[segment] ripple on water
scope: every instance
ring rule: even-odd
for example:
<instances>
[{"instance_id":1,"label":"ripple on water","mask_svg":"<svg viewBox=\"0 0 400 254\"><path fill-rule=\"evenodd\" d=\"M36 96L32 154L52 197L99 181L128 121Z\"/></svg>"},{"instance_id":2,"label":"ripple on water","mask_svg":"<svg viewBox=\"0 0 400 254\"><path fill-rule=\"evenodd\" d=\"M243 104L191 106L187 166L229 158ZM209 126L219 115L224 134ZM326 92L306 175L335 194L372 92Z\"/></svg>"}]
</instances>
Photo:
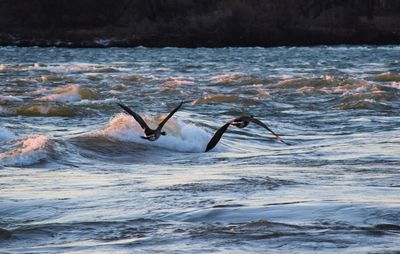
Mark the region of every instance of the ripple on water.
<instances>
[{"instance_id":1,"label":"ripple on water","mask_svg":"<svg viewBox=\"0 0 400 254\"><path fill-rule=\"evenodd\" d=\"M338 252L358 253L398 251L400 209L397 194L399 187L399 132L400 84L398 68L399 46L340 47L227 48L223 49L176 49L118 48L88 49L0 47L0 187L0 198L5 205L0 206L0 241L4 252L73 252L210 253L217 252L260 253L269 250L285 253ZM122 113L115 100L131 105L154 127L164 118L157 113L181 100L198 99L177 112L165 127L167 135L154 143L141 139L143 131L131 116ZM276 142L269 133L252 125L242 130L230 128L218 146L211 153L202 153L213 133L228 120L244 113L253 114L269 124L271 128L293 145L289 147Z\"/></svg>"},{"instance_id":2,"label":"ripple on water","mask_svg":"<svg viewBox=\"0 0 400 254\"><path fill-rule=\"evenodd\" d=\"M12 140L16 138L16 136L13 132L6 128L2 127L0 127L0 142L4 142Z\"/></svg>"},{"instance_id":3,"label":"ripple on water","mask_svg":"<svg viewBox=\"0 0 400 254\"><path fill-rule=\"evenodd\" d=\"M82 244L82 247L91 247L100 245L105 243L114 244L120 244L122 239L127 241L123 244L135 243L145 241L147 237L152 236L157 232L158 228L157 221L145 218L137 218L137 219L118 221L90 221L59 223L34 223L18 227L8 231L10 236L9 239L13 238L18 243L28 242L38 244L44 243L50 240L56 242L61 249L70 245L76 247ZM88 245L88 241L92 241L92 244Z\"/></svg>"},{"instance_id":4,"label":"ripple on water","mask_svg":"<svg viewBox=\"0 0 400 254\"><path fill-rule=\"evenodd\" d=\"M256 98L240 96L233 95L227 94L216 94L214 95L208 95L195 100L191 103L194 105L209 104L213 104L228 103L235 104L240 103L246 105L257 105L261 103Z\"/></svg>"},{"instance_id":5,"label":"ripple on water","mask_svg":"<svg viewBox=\"0 0 400 254\"><path fill-rule=\"evenodd\" d=\"M213 181L190 183L184 184L180 184L162 188L159 190L177 191L192 192L196 193L197 192L243 192L245 193L263 189L266 190L272 190L283 186L299 184L299 183L292 181L279 179L268 177L243 177L243 178L228 180Z\"/></svg>"}]
</instances>

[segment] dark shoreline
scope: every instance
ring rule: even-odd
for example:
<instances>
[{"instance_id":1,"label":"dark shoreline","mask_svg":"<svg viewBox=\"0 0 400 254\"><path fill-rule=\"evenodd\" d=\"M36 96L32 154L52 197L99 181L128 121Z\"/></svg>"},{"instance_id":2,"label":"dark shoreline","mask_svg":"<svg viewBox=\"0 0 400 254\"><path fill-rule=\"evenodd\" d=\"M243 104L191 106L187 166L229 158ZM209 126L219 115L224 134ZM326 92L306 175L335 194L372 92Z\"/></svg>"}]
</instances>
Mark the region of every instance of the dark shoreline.
<instances>
[{"instance_id":1,"label":"dark shoreline","mask_svg":"<svg viewBox=\"0 0 400 254\"><path fill-rule=\"evenodd\" d=\"M265 47L288 46L344 45L381 45L400 44L400 1L394 0L284 0L277 1L257 0L204 0L200 1L182 0L118 0L114 1L102 0L43 0L37 1L15 0L0 0L0 46L28 46L77 48L128 47L180 47L187 48L206 47L210 48L233 47Z\"/></svg>"},{"instance_id":2,"label":"dark shoreline","mask_svg":"<svg viewBox=\"0 0 400 254\"><path fill-rule=\"evenodd\" d=\"M254 45L247 45L225 46L167 46L139 45L123 45L113 44L106 46L99 45L95 44L91 45L76 45L60 44L56 45L34 44L36 43L31 44L27 43L27 44L14 43L12 44L0 44L0 47L9 47L32 48L55 48L78 49L82 49L91 48L95 49L116 48L140 48L140 47L152 49L167 48L195 49L200 49L202 48L207 49L230 48L262 48L297 47L349 47L353 47L361 46L359 47L377 46L375 47L384 46L400 46L400 43L380 43L360 44L356 43L352 44L348 43L326 44L315 44L293 45L270 45L266 46Z\"/></svg>"}]
</instances>

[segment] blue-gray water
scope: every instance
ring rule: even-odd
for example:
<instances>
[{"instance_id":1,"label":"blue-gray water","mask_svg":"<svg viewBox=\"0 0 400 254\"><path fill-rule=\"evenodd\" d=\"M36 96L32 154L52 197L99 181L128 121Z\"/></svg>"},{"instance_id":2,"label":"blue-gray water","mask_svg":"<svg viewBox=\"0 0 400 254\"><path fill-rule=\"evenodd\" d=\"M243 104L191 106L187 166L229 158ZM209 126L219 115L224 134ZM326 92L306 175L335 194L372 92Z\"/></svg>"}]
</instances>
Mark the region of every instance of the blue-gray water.
<instances>
[{"instance_id":1,"label":"blue-gray water","mask_svg":"<svg viewBox=\"0 0 400 254\"><path fill-rule=\"evenodd\" d=\"M0 253L257 253L266 251L270 253L387 253L400 251L400 46L340 47L188 49L167 48L163 49L134 48L130 49L75 49L2 47L0 53ZM167 134L154 143L141 139L142 131L132 117L124 114L115 102L123 102L155 124L182 100L194 100L182 107L165 127ZM291 146L280 143L268 132L252 123L245 129L230 127L215 149L207 153L203 152L213 133L227 121L243 113L252 114L282 136Z\"/></svg>"}]
</instances>

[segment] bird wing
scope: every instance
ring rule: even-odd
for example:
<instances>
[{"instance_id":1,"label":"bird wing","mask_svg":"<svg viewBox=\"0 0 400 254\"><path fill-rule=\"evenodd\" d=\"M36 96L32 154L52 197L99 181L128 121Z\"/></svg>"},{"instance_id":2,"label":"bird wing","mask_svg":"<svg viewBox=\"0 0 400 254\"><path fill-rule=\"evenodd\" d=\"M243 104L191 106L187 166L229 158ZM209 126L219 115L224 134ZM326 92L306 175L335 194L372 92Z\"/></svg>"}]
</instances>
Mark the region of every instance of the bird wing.
<instances>
[{"instance_id":1,"label":"bird wing","mask_svg":"<svg viewBox=\"0 0 400 254\"><path fill-rule=\"evenodd\" d=\"M167 121L172 117L175 112L179 110L179 108L186 102L182 101L175 109L170 112L166 118L164 118L164 120L158 125L157 130L161 130Z\"/></svg>"},{"instance_id":2,"label":"bird wing","mask_svg":"<svg viewBox=\"0 0 400 254\"><path fill-rule=\"evenodd\" d=\"M283 140L280 136L273 131L265 124L259 120L255 118L249 117L245 117L246 119L244 120L250 121L266 129L273 134L276 138L278 140L287 145L290 145L284 141Z\"/></svg>"},{"instance_id":3,"label":"bird wing","mask_svg":"<svg viewBox=\"0 0 400 254\"><path fill-rule=\"evenodd\" d=\"M230 126L231 122L229 122L227 123L218 129L207 145L205 152L206 152L214 148L217 144L226 130Z\"/></svg>"},{"instance_id":4,"label":"bird wing","mask_svg":"<svg viewBox=\"0 0 400 254\"><path fill-rule=\"evenodd\" d=\"M144 130L146 130L150 129L148 125L146 123L142 118L141 116L134 112L128 107L122 104L117 102L118 105L122 108L128 113L132 116L134 117L134 118L140 125Z\"/></svg>"}]
</instances>

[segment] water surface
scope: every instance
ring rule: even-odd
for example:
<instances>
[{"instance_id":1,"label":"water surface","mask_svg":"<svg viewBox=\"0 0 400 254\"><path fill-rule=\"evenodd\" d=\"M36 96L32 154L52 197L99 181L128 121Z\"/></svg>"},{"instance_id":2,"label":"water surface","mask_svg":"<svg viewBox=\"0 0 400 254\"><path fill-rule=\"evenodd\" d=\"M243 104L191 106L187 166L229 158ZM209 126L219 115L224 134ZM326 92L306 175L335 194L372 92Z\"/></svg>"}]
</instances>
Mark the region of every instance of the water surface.
<instances>
[{"instance_id":1,"label":"water surface","mask_svg":"<svg viewBox=\"0 0 400 254\"><path fill-rule=\"evenodd\" d=\"M315 252L370 253L399 251L400 225L400 46L341 47L182 49L116 48L96 49L28 48L2 47L0 54L0 251L7 253L237 253L262 252L266 250L278 253L311 253ZM123 113L115 102L120 101L130 106L154 126L182 100L189 100L164 128L168 135L154 142L141 139L142 131L133 118ZM254 115L283 137L291 145L287 146L275 140L271 134L251 123L245 130L231 127L212 151L204 154L204 149L214 132L227 121L243 113Z\"/></svg>"}]
</instances>

